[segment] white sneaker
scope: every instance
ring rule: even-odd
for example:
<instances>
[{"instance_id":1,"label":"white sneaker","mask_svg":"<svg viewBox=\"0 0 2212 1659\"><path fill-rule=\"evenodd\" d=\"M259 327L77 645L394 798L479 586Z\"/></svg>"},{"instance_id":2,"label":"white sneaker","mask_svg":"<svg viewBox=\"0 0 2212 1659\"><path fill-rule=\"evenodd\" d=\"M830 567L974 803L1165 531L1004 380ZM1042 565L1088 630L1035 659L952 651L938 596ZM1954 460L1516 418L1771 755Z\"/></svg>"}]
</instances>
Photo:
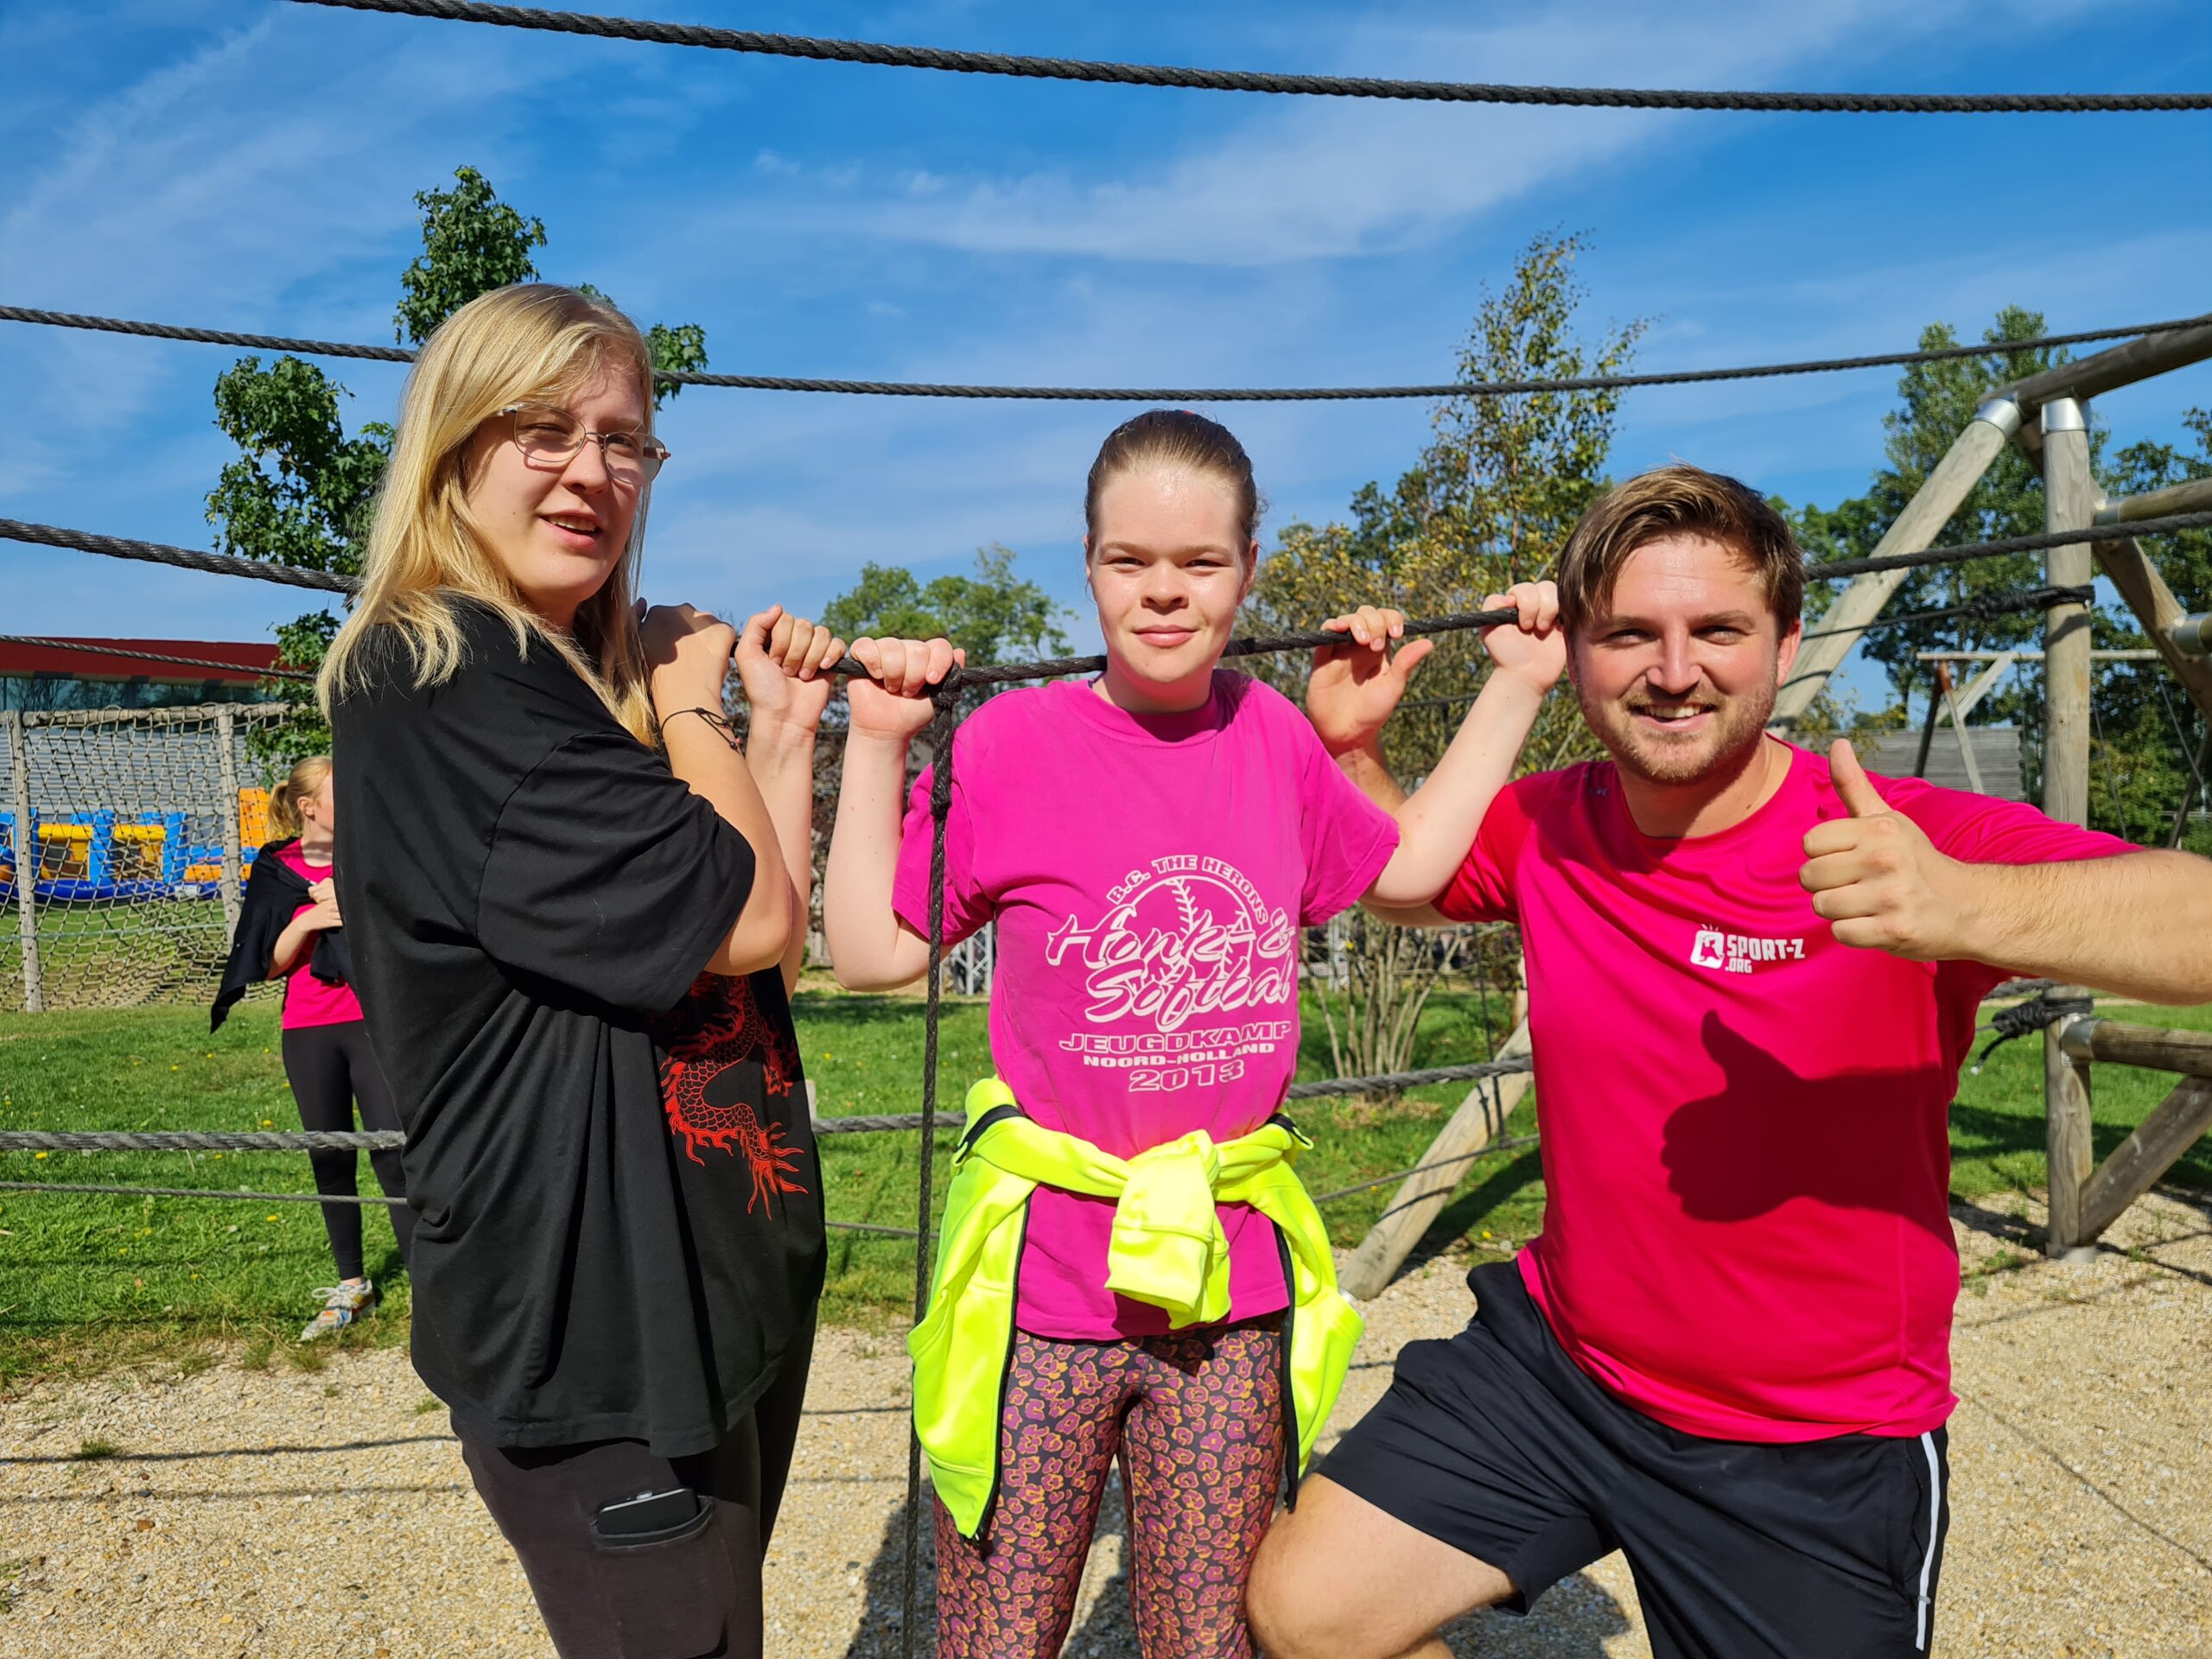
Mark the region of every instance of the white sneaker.
<instances>
[{"instance_id":1,"label":"white sneaker","mask_svg":"<svg viewBox=\"0 0 2212 1659\"><path fill-rule=\"evenodd\" d=\"M308 1343L335 1333L353 1322L359 1313L374 1304L378 1295L372 1282L365 1278L357 1282L316 1288L314 1294L324 1298L324 1306L302 1329L299 1340Z\"/></svg>"}]
</instances>

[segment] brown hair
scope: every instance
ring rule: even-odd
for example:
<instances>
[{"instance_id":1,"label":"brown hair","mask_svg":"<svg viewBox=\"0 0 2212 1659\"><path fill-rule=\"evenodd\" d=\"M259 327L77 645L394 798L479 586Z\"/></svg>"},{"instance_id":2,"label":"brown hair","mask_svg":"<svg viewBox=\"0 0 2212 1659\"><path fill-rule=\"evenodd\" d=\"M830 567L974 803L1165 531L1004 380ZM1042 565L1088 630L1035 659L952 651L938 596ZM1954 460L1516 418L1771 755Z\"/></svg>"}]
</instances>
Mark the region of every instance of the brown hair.
<instances>
[{"instance_id":1,"label":"brown hair","mask_svg":"<svg viewBox=\"0 0 2212 1659\"><path fill-rule=\"evenodd\" d=\"M1609 603L1616 581L1630 555L1651 541L1675 532L1697 532L1732 547L1761 578L1769 604L1784 632L1800 619L1804 581L1804 557L1786 520L1741 480L1681 462L1645 471L1605 493L1585 511L1561 555L1557 575L1562 621L1571 630L1582 626Z\"/></svg>"},{"instance_id":2,"label":"brown hair","mask_svg":"<svg viewBox=\"0 0 2212 1659\"><path fill-rule=\"evenodd\" d=\"M1188 410L1153 410L1129 419L1108 435L1089 474L1085 503L1086 530L1094 541L1097 534L1099 499L1106 485L1124 473L1148 464L1210 476L1229 486L1236 494L1241 534L1240 559L1255 537L1263 505L1258 494L1250 459L1239 441L1221 424Z\"/></svg>"},{"instance_id":3,"label":"brown hair","mask_svg":"<svg viewBox=\"0 0 2212 1659\"><path fill-rule=\"evenodd\" d=\"M309 755L295 763L285 780L270 791L267 812L269 827L276 839L298 838L304 826L299 810L300 803L318 792L333 768L328 755Z\"/></svg>"}]
</instances>

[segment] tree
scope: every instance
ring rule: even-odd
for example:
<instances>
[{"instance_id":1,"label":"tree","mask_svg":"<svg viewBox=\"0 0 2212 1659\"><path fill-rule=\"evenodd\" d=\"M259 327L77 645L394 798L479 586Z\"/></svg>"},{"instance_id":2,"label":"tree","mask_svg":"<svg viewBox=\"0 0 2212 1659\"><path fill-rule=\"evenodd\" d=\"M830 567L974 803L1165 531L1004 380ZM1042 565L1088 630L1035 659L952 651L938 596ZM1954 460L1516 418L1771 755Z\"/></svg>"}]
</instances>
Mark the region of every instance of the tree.
<instances>
[{"instance_id":1,"label":"tree","mask_svg":"<svg viewBox=\"0 0 2212 1659\"><path fill-rule=\"evenodd\" d=\"M215 388L216 423L240 449L207 498L207 515L222 550L282 565L358 575L393 433L387 423L366 423L349 439L340 414L347 390L321 368L288 355L264 367L258 357L244 357L219 378ZM418 192L423 251L401 274L401 297L395 312L395 337L420 344L454 311L484 292L538 276L532 253L548 242L543 224L500 200L482 173L463 165L451 189ZM328 750L330 732L296 682L278 682L296 707L289 720L253 731L253 753L273 771L302 754ZM311 672L319 667L340 618L327 607L278 626L278 667ZM657 370L699 370L707 361L704 330L696 324L655 325L646 334ZM674 383L656 381L656 404L680 390Z\"/></svg>"},{"instance_id":2,"label":"tree","mask_svg":"<svg viewBox=\"0 0 2212 1659\"><path fill-rule=\"evenodd\" d=\"M1580 514L1603 489L1619 393L1596 391L1452 396L1436 407L1430 444L1389 492L1371 482L1354 493L1350 524L1287 524L1262 570L1247 613L1254 632L1294 631L1366 601L1395 606L1412 616L1478 609L1485 597L1550 569ZM1445 976L1474 968L1511 982L1512 942L1495 930L1440 934L1385 927L1355 912L1332 932L1333 972L1314 979L1338 1071L1359 1075L1402 1070L1410 1063L1422 1008ZM1585 242L1576 234L1532 240L1502 291L1484 291L1456 366L1462 383L1615 374L1627 366L1646 324L1634 321L1585 346L1576 334L1576 314L1586 293L1571 269ZM1385 753L1396 774L1409 780L1427 773L1487 674L1487 659L1471 634L1443 635L1384 735ZM1553 767L1595 747L1570 696L1549 699L1522 756L1524 770ZM1303 689L1303 664L1258 659L1253 670L1295 697Z\"/></svg>"},{"instance_id":3,"label":"tree","mask_svg":"<svg viewBox=\"0 0 2212 1659\"><path fill-rule=\"evenodd\" d=\"M846 639L872 636L926 639L942 635L966 649L969 664L978 665L1067 654L1071 647L1059 623L1073 615L1035 583L1014 576L1015 552L995 543L977 550L974 575L944 575L924 583L905 567L865 563L855 586L829 601L823 610L823 623Z\"/></svg>"}]
</instances>

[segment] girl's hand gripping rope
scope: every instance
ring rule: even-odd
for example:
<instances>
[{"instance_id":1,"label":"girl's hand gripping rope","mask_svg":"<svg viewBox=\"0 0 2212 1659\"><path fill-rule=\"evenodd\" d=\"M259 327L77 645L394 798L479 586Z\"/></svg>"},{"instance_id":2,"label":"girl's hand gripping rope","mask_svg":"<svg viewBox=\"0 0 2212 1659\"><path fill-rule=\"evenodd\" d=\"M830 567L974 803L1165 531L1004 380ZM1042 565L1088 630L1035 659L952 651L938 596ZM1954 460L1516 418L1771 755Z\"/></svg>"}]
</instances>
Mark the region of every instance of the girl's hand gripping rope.
<instances>
[{"instance_id":1,"label":"girl's hand gripping rope","mask_svg":"<svg viewBox=\"0 0 2212 1659\"><path fill-rule=\"evenodd\" d=\"M1308 716L1332 755L1357 747L1380 731L1403 696L1411 675L1434 648L1434 641L1425 639L1389 648L1403 637L1404 615L1398 610L1370 606L1324 621L1324 629L1350 635L1347 644L1315 650L1305 700Z\"/></svg>"},{"instance_id":2,"label":"girl's hand gripping rope","mask_svg":"<svg viewBox=\"0 0 2212 1659\"><path fill-rule=\"evenodd\" d=\"M929 689L939 683L955 666L965 666L965 652L942 637L926 640L861 638L852 642L851 655L868 670L870 678L849 680L847 690L854 733L908 741L925 728L935 712Z\"/></svg>"},{"instance_id":3,"label":"girl's hand gripping rope","mask_svg":"<svg viewBox=\"0 0 2212 1659\"><path fill-rule=\"evenodd\" d=\"M835 689L835 681L821 671L843 656L846 644L824 626L789 613L778 604L749 618L739 637L734 661L756 732L766 724L779 723L810 732L816 730Z\"/></svg>"},{"instance_id":4,"label":"girl's hand gripping rope","mask_svg":"<svg viewBox=\"0 0 2212 1659\"><path fill-rule=\"evenodd\" d=\"M1427 923L1436 917L1432 904L1463 861L1497 793L1506 785L1546 694L1564 670L1567 653L1556 587L1549 581L1515 584L1510 593L1486 597L1483 609L1516 609L1518 620L1484 630L1483 641L1496 666L1423 786L1409 799L1398 790L1382 761L1378 740L1381 721L1362 733L1352 747L1337 751L1339 764L1370 798L1394 813L1401 832L1399 847L1364 899L1370 909L1392 921ZM1364 721L1348 718L1338 723L1340 731L1357 730Z\"/></svg>"}]
</instances>

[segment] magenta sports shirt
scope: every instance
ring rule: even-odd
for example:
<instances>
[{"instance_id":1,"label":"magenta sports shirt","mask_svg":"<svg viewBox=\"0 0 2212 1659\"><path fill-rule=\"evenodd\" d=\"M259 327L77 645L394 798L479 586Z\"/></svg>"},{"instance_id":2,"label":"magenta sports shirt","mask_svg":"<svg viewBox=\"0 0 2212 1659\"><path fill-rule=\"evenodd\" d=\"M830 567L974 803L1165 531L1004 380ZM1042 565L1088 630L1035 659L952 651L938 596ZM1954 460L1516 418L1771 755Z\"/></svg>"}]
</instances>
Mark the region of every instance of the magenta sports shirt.
<instances>
[{"instance_id":1,"label":"magenta sports shirt","mask_svg":"<svg viewBox=\"0 0 2212 1659\"><path fill-rule=\"evenodd\" d=\"M315 943L312 938L285 976L286 984L280 1027L294 1029L360 1020L365 1017L353 988L347 984L333 984L316 977L308 967ZM334 866L310 864L295 842L276 854L286 866L311 884L332 877ZM296 906L294 916L312 907L312 902Z\"/></svg>"},{"instance_id":2,"label":"magenta sports shirt","mask_svg":"<svg viewBox=\"0 0 2212 1659\"><path fill-rule=\"evenodd\" d=\"M1514 918L1523 929L1547 1200L1542 1233L1519 1256L1522 1275L1565 1349L1584 1371L1627 1403L1671 1427L1706 1437L1776 1444L1856 1433L1908 1436L1939 1427L1950 1413L1948 1334L1960 1278L1948 1203L1948 1109L1981 999L2006 973L1975 963L1919 963L1837 944L1798 881L1802 837L1817 821L1847 816L1821 757L1795 748L1783 787L1745 823L1713 836L1662 841L1637 831L1607 761L1521 779L1499 795L1440 909L1457 919ZM2125 842L2052 821L2033 808L1904 779L1873 779L1875 790L1952 858L2002 864L2088 859L2132 850Z\"/></svg>"},{"instance_id":3,"label":"magenta sports shirt","mask_svg":"<svg viewBox=\"0 0 2212 1659\"><path fill-rule=\"evenodd\" d=\"M1031 1117L1126 1158L1198 1128L1223 1141L1255 1130L1278 1108L1294 1071L1299 1042L1300 931L1355 904L1376 879L1398 842L1395 823L1344 777L1301 713L1278 692L1248 677L1217 670L1209 702L1187 715L1138 717L1117 709L1087 683L1066 682L999 695L958 728L948 832L944 938L950 944L996 921L996 960L989 1020L993 1063ZM1032 1198L1016 1322L1034 1335L1080 1340L1155 1334L1168 1329L1165 1313L1105 1289L1111 1201L1043 1188ZM1221 1217L1230 1243L1233 1319L1275 1313L1287 1304L1274 1226L1243 1205L1226 1205ZM913 791L900 849L894 906L906 925L928 931L931 773Z\"/></svg>"}]
</instances>

